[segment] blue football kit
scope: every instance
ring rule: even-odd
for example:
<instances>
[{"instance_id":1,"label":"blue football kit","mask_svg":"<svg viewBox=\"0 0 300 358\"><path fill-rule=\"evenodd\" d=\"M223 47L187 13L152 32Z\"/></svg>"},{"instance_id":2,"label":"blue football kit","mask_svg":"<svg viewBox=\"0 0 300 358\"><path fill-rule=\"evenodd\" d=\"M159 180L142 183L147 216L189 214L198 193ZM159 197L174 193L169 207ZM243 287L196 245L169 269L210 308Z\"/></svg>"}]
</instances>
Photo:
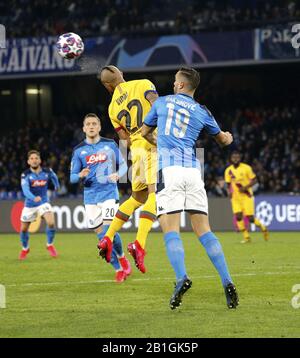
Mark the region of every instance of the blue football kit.
<instances>
[{"instance_id":1,"label":"blue football kit","mask_svg":"<svg viewBox=\"0 0 300 358\"><path fill-rule=\"evenodd\" d=\"M176 214L184 210L193 214L207 215L208 206L206 193L200 171L200 164L196 156L196 142L202 129L211 135L218 135L221 130L215 119L206 107L199 104L190 95L180 93L158 98L144 120L144 124L150 127L157 127L158 131L157 138L159 173L156 193L157 207L157 215ZM184 258L184 247L178 231L164 231L164 238L167 254L176 276L177 283L170 301L171 310L180 306L183 294L191 287L192 283L187 275ZM228 270L222 248L216 236L210 231L198 237L200 242L204 247L208 256L219 274L224 288L228 307L235 308L238 303L238 298ZM176 218L170 217L170 221Z\"/></svg>"},{"instance_id":2,"label":"blue football kit","mask_svg":"<svg viewBox=\"0 0 300 358\"><path fill-rule=\"evenodd\" d=\"M201 131L204 130L211 135L216 135L220 132L220 128L213 116L206 107L198 104L191 96L184 94L177 94L160 97L156 100L151 109L144 120L144 123L148 126L158 128L157 143L159 162L159 170L165 167L170 166L199 167L199 163L196 157L195 150L195 145Z\"/></svg>"},{"instance_id":3,"label":"blue football kit","mask_svg":"<svg viewBox=\"0 0 300 358\"><path fill-rule=\"evenodd\" d=\"M96 233L99 240L102 240L109 227L107 224L103 225L102 224L104 220L112 220L118 206L119 195L117 183L110 180L108 176L116 172L120 178L127 172L127 166L118 147L114 141L106 138L101 137L97 143L89 143L85 140L74 148L71 165L70 182L77 183L80 181L79 174L84 168L89 168L90 172L82 181L84 188L84 201L88 225L89 229L97 229L102 226L102 231ZM121 268L119 259L124 256L120 234L116 233L113 243L113 247L111 263L114 269L118 272Z\"/></svg>"},{"instance_id":4,"label":"blue football kit","mask_svg":"<svg viewBox=\"0 0 300 358\"><path fill-rule=\"evenodd\" d=\"M30 168L21 174L21 185L25 200L24 207L21 214L21 221L24 223L30 223L36 220L38 215L43 216L45 213L52 212L52 210L47 193L49 183L52 182L54 186L55 190L59 189L59 182L57 176L51 168L41 168L39 172L33 172ZM29 234L28 230L21 230L20 235L20 239L22 246L22 250L19 257L21 260L25 259L29 251ZM57 253L53 245L55 234L55 227L50 227L46 226L47 248L49 251L50 255L56 257ZM37 196L41 197L41 201L35 202L34 200Z\"/></svg>"},{"instance_id":5,"label":"blue football kit","mask_svg":"<svg viewBox=\"0 0 300 358\"><path fill-rule=\"evenodd\" d=\"M45 168L41 168L40 172L36 173L29 169L22 173L21 178L21 185L23 193L25 197L25 206L30 208L39 206L45 203L49 202L49 197L48 199L47 193L49 182L53 183L55 190L59 189L59 182L57 176L52 169ZM34 202L35 196L40 196L42 200L38 202Z\"/></svg>"},{"instance_id":6,"label":"blue football kit","mask_svg":"<svg viewBox=\"0 0 300 358\"><path fill-rule=\"evenodd\" d=\"M91 144L85 140L74 148L71 166L71 172L70 179L71 183L76 183L80 181L79 174L82 169L89 168L90 172L88 176L82 179L84 190L84 204L96 204L111 199L119 200L119 196L117 183L110 181L108 177L113 173L118 172L119 177L121 177L127 172L127 165L122 156L119 149L114 140L101 137L97 143Z\"/></svg>"}]
</instances>

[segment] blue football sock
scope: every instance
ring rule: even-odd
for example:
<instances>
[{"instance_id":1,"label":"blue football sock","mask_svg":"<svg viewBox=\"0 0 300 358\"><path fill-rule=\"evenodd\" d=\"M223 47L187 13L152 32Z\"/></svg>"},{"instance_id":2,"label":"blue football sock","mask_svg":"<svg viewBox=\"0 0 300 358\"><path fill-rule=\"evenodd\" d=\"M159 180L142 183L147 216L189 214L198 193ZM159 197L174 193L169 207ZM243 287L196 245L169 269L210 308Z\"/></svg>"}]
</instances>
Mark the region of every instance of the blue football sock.
<instances>
[{"instance_id":1,"label":"blue football sock","mask_svg":"<svg viewBox=\"0 0 300 358\"><path fill-rule=\"evenodd\" d=\"M184 260L184 250L182 242L178 233L174 231L173 232L169 232L164 235L164 239L169 260L175 272L177 281L185 276L186 276L186 272Z\"/></svg>"},{"instance_id":2,"label":"blue football sock","mask_svg":"<svg viewBox=\"0 0 300 358\"><path fill-rule=\"evenodd\" d=\"M55 234L55 229L53 228L48 228L47 226L46 231L47 239L47 243L48 245L52 245L54 240Z\"/></svg>"},{"instance_id":3,"label":"blue football sock","mask_svg":"<svg viewBox=\"0 0 300 358\"><path fill-rule=\"evenodd\" d=\"M29 233L27 232L21 232L20 235L20 239L22 246L24 249L28 249L29 245L28 246L29 238Z\"/></svg>"},{"instance_id":4,"label":"blue football sock","mask_svg":"<svg viewBox=\"0 0 300 358\"><path fill-rule=\"evenodd\" d=\"M116 233L114 237L113 243L113 247L115 250L118 256L118 257L122 257L124 253L123 251L121 238L119 234L120 233Z\"/></svg>"},{"instance_id":5,"label":"blue football sock","mask_svg":"<svg viewBox=\"0 0 300 358\"><path fill-rule=\"evenodd\" d=\"M111 264L116 271L121 269L121 267L118 259L117 254L115 247L113 247L110 264ZM102 230L102 232L97 234L98 239L101 240L105 235L109 227L109 225L103 225Z\"/></svg>"},{"instance_id":6,"label":"blue football sock","mask_svg":"<svg viewBox=\"0 0 300 358\"><path fill-rule=\"evenodd\" d=\"M224 288L227 284L232 282L231 276L230 276L221 244L215 235L211 232L208 232L203 235L199 237L199 240L204 247L208 256L219 274Z\"/></svg>"}]
</instances>

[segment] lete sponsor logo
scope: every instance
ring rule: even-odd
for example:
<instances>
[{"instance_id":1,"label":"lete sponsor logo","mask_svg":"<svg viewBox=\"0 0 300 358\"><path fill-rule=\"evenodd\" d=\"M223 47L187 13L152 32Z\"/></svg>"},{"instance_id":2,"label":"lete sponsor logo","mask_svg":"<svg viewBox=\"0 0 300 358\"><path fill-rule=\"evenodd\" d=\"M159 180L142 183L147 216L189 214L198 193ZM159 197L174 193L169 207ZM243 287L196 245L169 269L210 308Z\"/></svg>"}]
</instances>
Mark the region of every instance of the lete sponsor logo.
<instances>
[{"instance_id":1,"label":"lete sponsor logo","mask_svg":"<svg viewBox=\"0 0 300 358\"><path fill-rule=\"evenodd\" d=\"M103 153L96 153L98 154L94 154L87 156L86 155L86 160L87 164L92 165L92 164L101 163L105 162L107 159L107 155Z\"/></svg>"},{"instance_id":2,"label":"lete sponsor logo","mask_svg":"<svg viewBox=\"0 0 300 358\"><path fill-rule=\"evenodd\" d=\"M47 180L32 180L31 182L31 186L34 187L41 187L46 185L47 184Z\"/></svg>"}]
</instances>

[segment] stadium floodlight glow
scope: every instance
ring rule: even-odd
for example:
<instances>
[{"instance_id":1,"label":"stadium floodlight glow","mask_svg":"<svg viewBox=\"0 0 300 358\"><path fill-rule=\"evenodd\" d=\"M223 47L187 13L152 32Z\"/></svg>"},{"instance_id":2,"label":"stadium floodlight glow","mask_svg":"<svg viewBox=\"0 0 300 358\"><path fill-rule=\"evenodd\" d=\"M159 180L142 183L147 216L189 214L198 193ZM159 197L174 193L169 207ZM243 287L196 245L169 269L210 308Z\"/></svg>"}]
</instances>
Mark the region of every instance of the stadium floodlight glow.
<instances>
[{"instance_id":1,"label":"stadium floodlight glow","mask_svg":"<svg viewBox=\"0 0 300 358\"><path fill-rule=\"evenodd\" d=\"M12 95L11 94L11 90L1 90L1 95L6 96Z\"/></svg>"},{"instance_id":2,"label":"stadium floodlight glow","mask_svg":"<svg viewBox=\"0 0 300 358\"><path fill-rule=\"evenodd\" d=\"M33 95L43 94L41 93L44 91L34 88L30 88L26 89L26 94Z\"/></svg>"}]
</instances>

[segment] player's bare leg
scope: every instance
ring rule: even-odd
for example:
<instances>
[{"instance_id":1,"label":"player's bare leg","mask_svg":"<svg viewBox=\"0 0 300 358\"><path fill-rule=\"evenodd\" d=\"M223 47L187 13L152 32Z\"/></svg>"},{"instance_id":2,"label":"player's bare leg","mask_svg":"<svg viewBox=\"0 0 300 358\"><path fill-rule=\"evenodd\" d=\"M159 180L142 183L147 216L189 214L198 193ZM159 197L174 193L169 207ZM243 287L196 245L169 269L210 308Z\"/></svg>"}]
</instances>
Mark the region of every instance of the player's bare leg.
<instances>
[{"instance_id":1,"label":"player's bare leg","mask_svg":"<svg viewBox=\"0 0 300 358\"><path fill-rule=\"evenodd\" d=\"M146 254L145 247L147 237L152 227L153 223L156 219L156 213L155 190L155 184L148 185L148 191L135 192L142 194L135 199L139 201L144 200L146 201L140 213L140 217L138 230L135 242L128 244L128 251L134 259L136 267L144 274L146 270L144 263L144 258ZM145 199L145 192L147 196Z\"/></svg>"},{"instance_id":2,"label":"player's bare leg","mask_svg":"<svg viewBox=\"0 0 300 358\"><path fill-rule=\"evenodd\" d=\"M55 258L59 255L58 254L55 248L53 243L55 236L55 220L54 213L52 212L46 212L43 216L43 218L45 221L47 225L46 229L47 241L47 249L50 255L51 256Z\"/></svg>"},{"instance_id":3,"label":"player's bare leg","mask_svg":"<svg viewBox=\"0 0 300 358\"><path fill-rule=\"evenodd\" d=\"M121 239L119 234L117 233L113 241L113 246L110 263L113 267L115 271L115 282L119 283L123 282L131 273L131 267L129 262L125 256L123 251ZM94 230L100 242L105 235L110 225L111 221L105 220L102 225Z\"/></svg>"},{"instance_id":4,"label":"player's bare leg","mask_svg":"<svg viewBox=\"0 0 300 358\"><path fill-rule=\"evenodd\" d=\"M170 262L174 270L176 275L176 279L175 288L170 300L170 308L173 310L180 306L182 302L182 298L185 293L192 285L192 281L188 278L185 267L184 256L184 250L182 242L180 238L180 213L173 214L164 214L159 217L159 221L161 226L164 233L164 239L166 247L167 254Z\"/></svg>"},{"instance_id":5,"label":"player's bare leg","mask_svg":"<svg viewBox=\"0 0 300 358\"><path fill-rule=\"evenodd\" d=\"M218 272L221 279L225 294L228 308L236 308L239 302L237 292L230 275L225 258L221 245L218 239L211 231L209 223L208 216L204 214L194 213L190 214L191 222L193 230L199 239L212 263Z\"/></svg>"},{"instance_id":6,"label":"player's bare leg","mask_svg":"<svg viewBox=\"0 0 300 358\"><path fill-rule=\"evenodd\" d=\"M28 243L29 239L29 235L28 232L30 224L30 222L21 222L20 238L22 246L22 249L19 255L19 259L21 260L25 260L27 256L30 251Z\"/></svg>"},{"instance_id":7,"label":"player's bare leg","mask_svg":"<svg viewBox=\"0 0 300 358\"><path fill-rule=\"evenodd\" d=\"M263 232L264 240L267 241L269 240L269 232L265 226L253 215L249 215L251 216L248 216L249 222L254 224L258 227L259 227L262 232Z\"/></svg>"},{"instance_id":8,"label":"player's bare leg","mask_svg":"<svg viewBox=\"0 0 300 358\"><path fill-rule=\"evenodd\" d=\"M235 213L236 218L237 222L237 225L240 232L242 232L243 237L243 241L240 242L243 243L250 243L251 241L249 233L246 227L245 226L243 214L242 212L237 212L239 213Z\"/></svg>"}]
</instances>

